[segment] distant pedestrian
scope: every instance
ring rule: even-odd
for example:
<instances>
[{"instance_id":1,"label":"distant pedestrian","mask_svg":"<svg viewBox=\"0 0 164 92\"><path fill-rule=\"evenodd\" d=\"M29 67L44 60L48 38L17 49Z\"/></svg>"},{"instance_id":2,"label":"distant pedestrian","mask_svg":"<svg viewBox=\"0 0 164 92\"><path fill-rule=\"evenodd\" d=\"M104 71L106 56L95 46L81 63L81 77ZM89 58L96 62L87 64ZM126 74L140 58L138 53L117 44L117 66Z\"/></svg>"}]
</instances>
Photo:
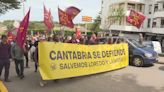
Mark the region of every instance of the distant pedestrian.
<instances>
[{"instance_id":1,"label":"distant pedestrian","mask_svg":"<svg viewBox=\"0 0 164 92\"><path fill-rule=\"evenodd\" d=\"M28 65L29 61L28 56L28 52L30 48L29 42L27 40L24 45L24 49L23 47L24 51L24 55L26 60L26 64L25 67L28 68L29 68L29 63Z\"/></svg>"},{"instance_id":2,"label":"distant pedestrian","mask_svg":"<svg viewBox=\"0 0 164 92\"><path fill-rule=\"evenodd\" d=\"M139 43L142 44L144 39L143 38L143 34L141 32L139 35Z\"/></svg>"},{"instance_id":3,"label":"distant pedestrian","mask_svg":"<svg viewBox=\"0 0 164 92\"><path fill-rule=\"evenodd\" d=\"M34 44L35 48L35 50L32 54L32 57L35 63L35 72L37 72L38 68L38 42L40 41L36 41Z\"/></svg>"},{"instance_id":4,"label":"distant pedestrian","mask_svg":"<svg viewBox=\"0 0 164 92\"><path fill-rule=\"evenodd\" d=\"M24 78L24 56L23 49L19 47L17 43L15 42L14 42L11 48L11 55L12 57L15 62L15 66L16 72L19 78L22 79Z\"/></svg>"},{"instance_id":5,"label":"distant pedestrian","mask_svg":"<svg viewBox=\"0 0 164 92\"><path fill-rule=\"evenodd\" d=\"M6 35L2 35L1 39L2 41L0 44L0 76L1 76L3 68L5 68L5 72L4 76L5 78L5 82L10 82L9 77L9 70L10 66L11 52L11 45L7 43L7 36Z\"/></svg>"}]
</instances>

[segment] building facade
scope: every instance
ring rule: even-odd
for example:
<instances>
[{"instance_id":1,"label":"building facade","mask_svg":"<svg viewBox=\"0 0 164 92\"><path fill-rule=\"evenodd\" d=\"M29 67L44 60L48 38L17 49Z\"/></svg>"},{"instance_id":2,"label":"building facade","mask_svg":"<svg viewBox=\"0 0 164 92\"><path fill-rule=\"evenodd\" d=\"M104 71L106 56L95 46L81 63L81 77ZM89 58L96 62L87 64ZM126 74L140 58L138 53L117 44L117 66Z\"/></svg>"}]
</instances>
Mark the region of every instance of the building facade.
<instances>
[{"instance_id":1,"label":"building facade","mask_svg":"<svg viewBox=\"0 0 164 92\"><path fill-rule=\"evenodd\" d=\"M101 24L100 28L104 30L116 30L128 32L145 32L153 35L154 34L159 34L163 35L164 33L164 0L116 0L118 1L112 0L102 0L102 11L101 15L102 21L101 19ZM125 13L130 9L133 9L144 14L146 17L146 18L140 29L138 29L130 24L126 22L126 17L124 17L121 21L121 23L116 22L111 25L110 28L107 26L109 24L108 17L109 16L113 13L112 10L113 8L117 8L118 7L122 7L124 9Z\"/></svg>"},{"instance_id":2,"label":"building facade","mask_svg":"<svg viewBox=\"0 0 164 92\"><path fill-rule=\"evenodd\" d=\"M102 0L101 13L101 23L100 28L105 31L107 31L111 30L112 33L119 32L123 33L129 37L132 36L133 38L136 37L136 38L138 37L138 33L143 33L145 38L145 39L149 40L158 39L161 43L164 48L164 0ZM131 9L133 9L136 11L140 12L146 16L146 18L140 29L137 28L126 22L126 17L124 16L120 21L115 22L110 22L109 16L114 15L112 14L116 13L111 10L116 9L120 7L123 8L124 12L125 16L126 15L127 11ZM107 25L111 24L112 23L112 24L110 27Z\"/></svg>"}]
</instances>

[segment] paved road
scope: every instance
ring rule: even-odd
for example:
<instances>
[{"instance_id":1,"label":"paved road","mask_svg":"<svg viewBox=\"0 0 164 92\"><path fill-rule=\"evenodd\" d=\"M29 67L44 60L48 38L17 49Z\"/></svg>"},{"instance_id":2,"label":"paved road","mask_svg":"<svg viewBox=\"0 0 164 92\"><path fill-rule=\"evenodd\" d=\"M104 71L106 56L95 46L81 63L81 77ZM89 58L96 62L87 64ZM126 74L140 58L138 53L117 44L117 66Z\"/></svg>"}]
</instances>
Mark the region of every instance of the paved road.
<instances>
[{"instance_id":1,"label":"paved road","mask_svg":"<svg viewBox=\"0 0 164 92\"><path fill-rule=\"evenodd\" d=\"M154 66L150 66L139 68L131 66L121 69L115 71L98 74L87 76L75 78L59 80L58 82L50 81L48 81L47 85L44 87L40 87L39 84L39 73L34 73L33 63L30 63L30 68L26 69L25 70L25 79L21 80L17 77L14 68L14 64L12 63L10 76L11 76L12 83L5 83L9 91L10 92L164 92L164 64L154 64ZM164 58L160 58L160 61L164 61Z\"/></svg>"}]
</instances>

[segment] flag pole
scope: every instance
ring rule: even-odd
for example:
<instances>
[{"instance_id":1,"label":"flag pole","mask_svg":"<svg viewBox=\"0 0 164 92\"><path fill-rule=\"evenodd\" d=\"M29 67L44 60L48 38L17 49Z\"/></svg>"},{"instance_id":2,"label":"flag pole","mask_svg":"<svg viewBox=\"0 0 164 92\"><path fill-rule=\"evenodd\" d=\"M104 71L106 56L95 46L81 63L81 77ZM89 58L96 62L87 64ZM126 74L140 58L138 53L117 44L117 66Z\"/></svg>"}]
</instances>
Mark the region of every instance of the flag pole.
<instances>
[{"instance_id":1,"label":"flag pole","mask_svg":"<svg viewBox=\"0 0 164 92\"><path fill-rule=\"evenodd\" d=\"M23 6L22 4L23 10L23 16L25 16L25 3L24 5L25 0L22 0L22 2Z\"/></svg>"},{"instance_id":2,"label":"flag pole","mask_svg":"<svg viewBox=\"0 0 164 92\"><path fill-rule=\"evenodd\" d=\"M61 36L64 36L64 28L61 27L65 27L60 24L60 30Z\"/></svg>"}]
</instances>

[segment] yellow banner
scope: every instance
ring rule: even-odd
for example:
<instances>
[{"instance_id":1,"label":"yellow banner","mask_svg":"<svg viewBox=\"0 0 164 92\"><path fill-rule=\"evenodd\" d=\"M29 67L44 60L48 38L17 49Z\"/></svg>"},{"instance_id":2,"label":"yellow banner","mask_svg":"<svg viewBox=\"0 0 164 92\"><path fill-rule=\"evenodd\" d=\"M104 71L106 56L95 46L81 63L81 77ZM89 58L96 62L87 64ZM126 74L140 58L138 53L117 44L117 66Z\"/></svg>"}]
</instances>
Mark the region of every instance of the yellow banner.
<instances>
[{"instance_id":1,"label":"yellow banner","mask_svg":"<svg viewBox=\"0 0 164 92\"><path fill-rule=\"evenodd\" d=\"M0 82L0 92L8 92L7 88L5 86L1 80Z\"/></svg>"},{"instance_id":2,"label":"yellow banner","mask_svg":"<svg viewBox=\"0 0 164 92\"><path fill-rule=\"evenodd\" d=\"M107 45L109 44L103 45L84 45L72 44L62 43L46 42L42 42L40 43L39 44L39 68L41 75L44 81L45 80L60 79L64 78L75 77L80 76L93 74L97 73L104 72L121 68L128 66L129 63L127 62L129 61L128 54L128 45L126 44L121 44Z\"/></svg>"}]
</instances>

